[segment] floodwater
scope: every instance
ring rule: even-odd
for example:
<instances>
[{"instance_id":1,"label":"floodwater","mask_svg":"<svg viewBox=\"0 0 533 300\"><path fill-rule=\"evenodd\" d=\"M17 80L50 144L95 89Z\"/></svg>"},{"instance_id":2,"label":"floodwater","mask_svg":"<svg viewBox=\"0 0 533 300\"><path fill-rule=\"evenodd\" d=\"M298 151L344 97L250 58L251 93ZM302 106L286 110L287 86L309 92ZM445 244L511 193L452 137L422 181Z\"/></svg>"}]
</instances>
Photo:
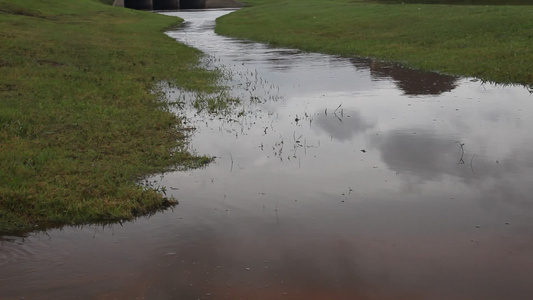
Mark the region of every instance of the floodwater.
<instances>
[{"instance_id":1,"label":"floodwater","mask_svg":"<svg viewBox=\"0 0 533 300\"><path fill-rule=\"evenodd\" d=\"M181 203L171 210L126 223L107 226L66 227L24 237L3 237L0 241L0 299L398 299L529 299L533 293L533 96L526 88L497 86L471 79L415 71L367 59L347 59L278 48L216 36L213 31L215 18L230 11L220 10L170 12L187 20L182 29L167 34L210 55L205 64L222 72L232 89L228 94L241 102L215 112L197 103L193 99L216 99L217 95L196 95L161 85L191 129L190 151L217 157L213 163L205 168L157 175L147 181L165 187L167 195L177 198Z\"/></svg>"}]
</instances>

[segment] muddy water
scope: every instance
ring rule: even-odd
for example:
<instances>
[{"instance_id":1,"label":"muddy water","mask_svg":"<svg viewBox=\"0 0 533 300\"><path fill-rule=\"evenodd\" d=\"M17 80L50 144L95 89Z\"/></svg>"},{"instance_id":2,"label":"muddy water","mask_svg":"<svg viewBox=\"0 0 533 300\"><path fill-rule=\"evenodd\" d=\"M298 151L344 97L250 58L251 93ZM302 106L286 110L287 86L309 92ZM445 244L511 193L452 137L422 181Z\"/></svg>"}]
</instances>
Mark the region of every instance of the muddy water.
<instances>
[{"instance_id":1,"label":"muddy water","mask_svg":"<svg viewBox=\"0 0 533 300\"><path fill-rule=\"evenodd\" d=\"M213 34L214 19L228 11L173 12L188 21L182 29L168 34L211 55L206 64L221 71L232 90L226 94L240 100L234 106L214 111L193 102L199 97L216 99L216 95L197 95L163 86L169 98L192 129L190 150L217 157L214 163L202 169L163 174L149 179L150 183L165 187L167 195L180 199L175 209L127 223L110 226L66 227L21 238L4 236L0 242L0 299L237 299L529 299L533 293L533 134L533 98L526 88L494 86L474 80L415 71L365 59L347 59L306 53L224 38Z\"/></svg>"}]
</instances>

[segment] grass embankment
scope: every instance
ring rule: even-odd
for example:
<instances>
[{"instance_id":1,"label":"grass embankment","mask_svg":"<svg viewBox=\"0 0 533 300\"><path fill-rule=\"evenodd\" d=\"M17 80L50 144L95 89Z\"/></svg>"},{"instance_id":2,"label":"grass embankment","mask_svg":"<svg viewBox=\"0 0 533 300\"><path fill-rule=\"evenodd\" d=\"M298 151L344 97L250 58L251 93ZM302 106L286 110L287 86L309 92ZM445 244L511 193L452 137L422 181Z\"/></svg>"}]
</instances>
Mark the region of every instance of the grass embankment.
<instances>
[{"instance_id":1,"label":"grass embankment","mask_svg":"<svg viewBox=\"0 0 533 300\"><path fill-rule=\"evenodd\" d=\"M175 164L197 165L207 161L206 157L195 157L185 151L183 136L179 129L179 120L167 110L166 103L149 91L161 80L169 80L186 89L203 91L213 89L217 75L196 67L201 54L196 50L180 45L163 33L164 29L180 21L175 18L107 6L92 0L34 0L30 1L0 0L0 234L54 224L93 222L126 219L163 207L166 203L162 195L156 191L140 187L134 183L143 175L164 170Z\"/></svg>"},{"instance_id":2,"label":"grass embankment","mask_svg":"<svg viewBox=\"0 0 533 300\"><path fill-rule=\"evenodd\" d=\"M400 3L408 3L429 4L441 4L464 5L529 5L533 4L533 0L375 0L376 2L397 4ZM367 1L373 1L369 0Z\"/></svg>"},{"instance_id":3,"label":"grass embankment","mask_svg":"<svg viewBox=\"0 0 533 300\"><path fill-rule=\"evenodd\" d=\"M308 51L327 53L344 56L362 56L397 62L411 67L451 74L479 77L484 80L505 83L533 84L533 6L491 6L400 4L391 5L349 0L248 0L249 7L221 18L217 22L216 31L220 34L270 43L274 45L298 48Z\"/></svg>"}]
</instances>

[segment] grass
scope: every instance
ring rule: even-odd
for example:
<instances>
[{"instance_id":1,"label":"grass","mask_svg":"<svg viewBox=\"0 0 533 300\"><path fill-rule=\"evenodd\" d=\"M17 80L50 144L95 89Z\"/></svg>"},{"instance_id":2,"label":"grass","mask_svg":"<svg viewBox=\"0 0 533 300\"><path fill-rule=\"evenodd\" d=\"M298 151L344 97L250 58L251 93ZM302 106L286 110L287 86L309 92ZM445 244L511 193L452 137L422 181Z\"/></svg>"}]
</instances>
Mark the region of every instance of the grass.
<instances>
[{"instance_id":1,"label":"grass","mask_svg":"<svg viewBox=\"0 0 533 300\"><path fill-rule=\"evenodd\" d=\"M113 5L114 1L115 0L98 0L99 2L109 5Z\"/></svg>"},{"instance_id":2,"label":"grass","mask_svg":"<svg viewBox=\"0 0 533 300\"><path fill-rule=\"evenodd\" d=\"M464 5L529 5L533 4L532 0L376 0L377 2L390 3L396 3L394 4L402 3L408 3L429 4L441 4Z\"/></svg>"},{"instance_id":3,"label":"grass","mask_svg":"<svg viewBox=\"0 0 533 300\"><path fill-rule=\"evenodd\" d=\"M269 43L275 46L284 46L348 57L353 56L369 57L395 62L415 68L457 75L474 76L487 81L533 85L533 10L533 6L490 6L423 4L387 4L365 1L337 0L247 0L249 7L218 19L216 30L220 34Z\"/></svg>"},{"instance_id":4,"label":"grass","mask_svg":"<svg viewBox=\"0 0 533 300\"><path fill-rule=\"evenodd\" d=\"M0 0L0 233L10 233L60 224L70 224L129 219L169 205L160 190L139 186L137 181L149 174L180 166L199 166L211 160L206 157L197 157L185 151L186 141L180 127L180 120L170 112L167 105L158 94L150 92L160 81L167 81L186 90L208 93L216 90L217 74L197 67L202 54L196 50L177 43L162 33L164 29L177 24L179 19L143 12L111 7L94 0L34 0L30 1Z\"/></svg>"}]
</instances>

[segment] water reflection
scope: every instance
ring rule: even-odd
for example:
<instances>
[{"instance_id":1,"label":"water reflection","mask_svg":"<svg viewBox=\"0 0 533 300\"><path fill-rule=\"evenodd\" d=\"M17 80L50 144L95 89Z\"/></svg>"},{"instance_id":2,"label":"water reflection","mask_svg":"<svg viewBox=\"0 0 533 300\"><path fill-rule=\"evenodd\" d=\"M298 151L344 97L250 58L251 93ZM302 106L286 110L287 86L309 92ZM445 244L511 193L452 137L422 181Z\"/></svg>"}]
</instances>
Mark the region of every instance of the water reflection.
<instances>
[{"instance_id":1,"label":"water reflection","mask_svg":"<svg viewBox=\"0 0 533 300\"><path fill-rule=\"evenodd\" d=\"M113 227L66 228L33 234L25 239L7 238L0 243L0 299L69 299L79 297L94 299L526 299L533 291L531 285L533 253L532 188L529 178L533 175L533 139L531 135L533 106L529 92L524 88L483 85L464 79L400 69L364 60L350 60L318 54L306 54L290 49L272 49L264 45L224 38L213 33L214 20L228 11L170 12L187 20L186 27L168 34L211 55L205 63L224 72L229 94L202 95L161 84L175 110L191 129L190 151L215 156L215 162L203 169L161 174L148 179L166 187L167 195L176 197L181 203L173 210ZM197 102L227 96L242 100L224 109L212 109Z\"/></svg>"},{"instance_id":2,"label":"water reflection","mask_svg":"<svg viewBox=\"0 0 533 300\"><path fill-rule=\"evenodd\" d=\"M359 111L351 110L345 110L339 107L339 109L332 111L331 110L328 116L327 109L316 112L313 121L312 128L320 135L323 131L325 134L333 139L340 141L351 141L356 134L364 133L366 131L374 127L374 124L371 124L363 118Z\"/></svg>"},{"instance_id":3,"label":"water reflection","mask_svg":"<svg viewBox=\"0 0 533 300\"><path fill-rule=\"evenodd\" d=\"M456 182L453 188L457 189L461 187L475 193L474 199L481 202L482 206L496 214L498 210L533 209L533 203L528 195L533 192L533 188L524 179L530 176L533 165L528 158L533 156L533 149L513 152L504 162L483 154L479 155L469 149L469 145L460 141L449 139L450 140L436 138L437 133L419 129L396 131L388 132L372 138L371 146L380 152L381 158L390 170L402 175L405 189L409 191L419 190L423 186L434 185L433 190L443 183Z\"/></svg>"},{"instance_id":4,"label":"water reflection","mask_svg":"<svg viewBox=\"0 0 533 300\"><path fill-rule=\"evenodd\" d=\"M473 177L473 172L464 166L465 160L470 160L470 156L465 157L464 152L464 144L459 141L449 140L439 138L437 133L421 129L413 130L391 131L372 138L372 146L380 150L382 160L392 170L398 173L407 173L412 174L418 177L422 180L433 181L440 180L441 176L448 175L466 177Z\"/></svg>"},{"instance_id":5,"label":"water reflection","mask_svg":"<svg viewBox=\"0 0 533 300\"><path fill-rule=\"evenodd\" d=\"M369 69L371 76L374 80L392 80L400 90L404 91L405 95L417 96L426 95L439 95L445 92L451 91L457 87L459 78L455 76L446 75L433 72L428 72L407 68L396 64L364 58L353 58L349 60L356 68L363 69Z\"/></svg>"}]
</instances>

